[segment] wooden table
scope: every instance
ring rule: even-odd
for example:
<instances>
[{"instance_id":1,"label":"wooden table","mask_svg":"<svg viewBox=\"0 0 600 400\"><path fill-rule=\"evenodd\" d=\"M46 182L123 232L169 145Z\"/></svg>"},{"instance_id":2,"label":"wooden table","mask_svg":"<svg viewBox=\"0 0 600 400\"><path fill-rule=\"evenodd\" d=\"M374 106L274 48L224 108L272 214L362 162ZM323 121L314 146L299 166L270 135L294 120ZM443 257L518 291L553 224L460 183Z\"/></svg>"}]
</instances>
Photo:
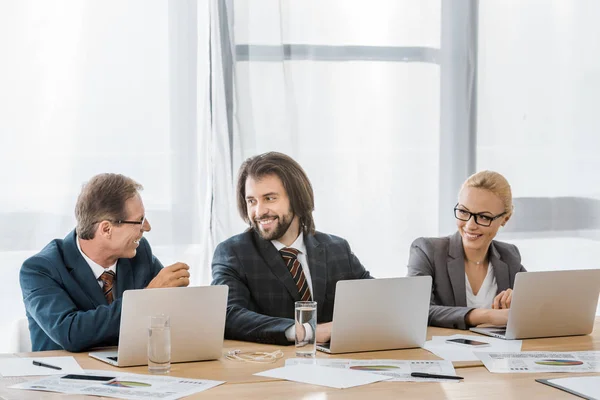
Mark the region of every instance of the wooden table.
<instances>
[{"instance_id":1,"label":"wooden table","mask_svg":"<svg viewBox=\"0 0 600 400\"><path fill-rule=\"evenodd\" d=\"M224 341L224 354L231 350L271 352L280 349L285 353L283 358L272 364L254 364L227 360L224 356L219 360L189 363L172 364L170 376L227 381L223 385L198 394L192 398L216 399L245 398L266 399L270 398L307 399L360 399L370 397L374 399L400 398L449 399L534 399L562 398L575 400L574 396L535 382L535 378L559 378L568 374L492 374L479 362L454 363L458 373L466 379L459 383L420 383L382 382L354 388L341 390L280 380L252 375L255 373L282 366L287 358L294 357L294 348L235 341ZM569 351L600 350L600 317L596 317L593 335L568 337L524 340L522 350ZM319 352L317 358L386 359L439 359L424 349L411 349L329 355ZM99 369L135 373L147 373L147 367L117 368L91 358L85 353L70 353L63 351L48 351L50 352L20 353L3 357L39 357L73 355L84 369ZM61 399L61 394L6 389L12 384L5 379L0 386L0 399ZM428 340L433 336L468 333L464 331L429 327ZM69 396L70 399L77 399L77 396Z\"/></svg>"}]
</instances>

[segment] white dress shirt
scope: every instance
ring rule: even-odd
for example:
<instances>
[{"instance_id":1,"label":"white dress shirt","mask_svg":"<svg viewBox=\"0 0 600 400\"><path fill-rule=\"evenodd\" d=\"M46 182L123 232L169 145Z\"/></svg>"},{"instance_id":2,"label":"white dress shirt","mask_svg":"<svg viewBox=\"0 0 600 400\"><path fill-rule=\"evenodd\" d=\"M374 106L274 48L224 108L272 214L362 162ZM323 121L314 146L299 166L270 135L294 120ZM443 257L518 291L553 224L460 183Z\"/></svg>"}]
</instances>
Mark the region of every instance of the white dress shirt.
<instances>
[{"instance_id":1,"label":"white dress shirt","mask_svg":"<svg viewBox=\"0 0 600 400\"><path fill-rule=\"evenodd\" d=\"M492 263L490 261L488 265L488 270L483 282L476 296L474 293L465 272L466 289L467 307L481 308L488 309L492 308L493 301L497 293L498 288Z\"/></svg>"},{"instance_id":2,"label":"white dress shirt","mask_svg":"<svg viewBox=\"0 0 600 400\"><path fill-rule=\"evenodd\" d=\"M90 267L100 287L103 288L103 282L99 278L104 272L109 270L114 272L116 277L116 272L117 262L105 269L105 268L95 262L86 255L82 250L80 244L78 237L76 241L78 249L82 256Z\"/></svg>"},{"instance_id":3,"label":"white dress shirt","mask_svg":"<svg viewBox=\"0 0 600 400\"><path fill-rule=\"evenodd\" d=\"M290 246L286 246L282 243L276 240L272 240L271 242L278 251L286 247L295 249L299 251L297 258L302 267L311 296L314 300L311 276L306 255L306 247L303 240L303 232L300 232L300 234L296 240ZM295 341L295 326L292 326L285 331L286 338L290 341ZM313 335L312 327L308 324L304 324L305 330L306 330L307 340L311 339Z\"/></svg>"}]
</instances>

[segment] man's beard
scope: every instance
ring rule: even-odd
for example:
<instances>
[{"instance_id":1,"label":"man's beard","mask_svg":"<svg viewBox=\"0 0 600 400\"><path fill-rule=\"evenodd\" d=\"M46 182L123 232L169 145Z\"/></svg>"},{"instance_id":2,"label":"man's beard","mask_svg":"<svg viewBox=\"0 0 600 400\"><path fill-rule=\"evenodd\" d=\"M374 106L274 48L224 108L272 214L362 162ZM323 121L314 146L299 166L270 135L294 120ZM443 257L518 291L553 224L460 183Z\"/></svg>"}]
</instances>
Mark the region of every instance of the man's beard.
<instances>
[{"instance_id":1,"label":"man's beard","mask_svg":"<svg viewBox=\"0 0 600 400\"><path fill-rule=\"evenodd\" d=\"M276 215L269 215L261 216L258 220L271 218L275 218L274 222L276 225L274 229L269 232L265 232L261 229L260 225L257 220L252 220L252 227L263 239L268 240L277 240L284 236L293 221L295 215L291 211L287 214L280 217Z\"/></svg>"}]
</instances>

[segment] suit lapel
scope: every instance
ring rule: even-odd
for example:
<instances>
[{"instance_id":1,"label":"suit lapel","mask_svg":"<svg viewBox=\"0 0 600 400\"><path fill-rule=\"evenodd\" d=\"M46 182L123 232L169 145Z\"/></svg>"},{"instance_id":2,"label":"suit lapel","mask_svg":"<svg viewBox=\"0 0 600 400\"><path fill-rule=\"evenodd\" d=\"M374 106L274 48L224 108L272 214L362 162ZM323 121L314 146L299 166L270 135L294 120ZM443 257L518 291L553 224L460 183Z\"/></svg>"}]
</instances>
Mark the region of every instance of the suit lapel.
<instances>
[{"instance_id":1,"label":"suit lapel","mask_svg":"<svg viewBox=\"0 0 600 400\"><path fill-rule=\"evenodd\" d=\"M317 315L320 315L325 302L325 293L327 277L326 254L326 250L320 244L314 236L309 234L304 234L304 241L307 252L307 258L313 289L313 300L317 302Z\"/></svg>"},{"instance_id":2,"label":"suit lapel","mask_svg":"<svg viewBox=\"0 0 600 400\"><path fill-rule=\"evenodd\" d=\"M466 284L465 279L464 256L462 244L462 239L457 231L454 235L450 236L449 247L449 254L447 264L448 273L454 294L455 306L459 306L466 307L467 304L466 299Z\"/></svg>"},{"instance_id":3,"label":"suit lapel","mask_svg":"<svg viewBox=\"0 0 600 400\"><path fill-rule=\"evenodd\" d=\"M92 303L96 307L107 303L102 291L91 269L79 251L76 242L77 238L74 230L65 239L63 242L64 250L64 258L66 265L71 271L71 275L79 285L88 298Z\"/></svg>"},{"instance_id":4,"label":"suit lapel","mask_svg":"<svg viewBox=\"0 0 600 400\"><path fill-rule=\"evenodd\" d=\"M501 260L500 255L495 246L493 240L490 246L490 261L493 266L497 285L498 289L497 293L498 293L509 288L510 282L509 269L507 264Z\"/></svg>"},{"instance_id":5,"label":"suit lapel","mask_svg":"<svg viewBox=\"0 0 600 400\"><path fill-rule=\"evenodd\" d=\"M119 259L117 263L116 273L117 272L116 280L115 285L116 283L114 298L115 299L121 298L123 294L125 288L134 288L134 283L131 264L130 259Z\"/></svg>"},{"instance_id":6,"label":"suit lapel","mask_svg":"<svg viewBox=\"0 0 600 400\"><path fill-rule=\"evenodd\" d=\"M253 232L253 237L261 256L273 273L282 283L286 288L295 302L300 300L300 295L293 279L280 254L271 242L263 239L255 232Z\"/></svg>"}]
</instances>

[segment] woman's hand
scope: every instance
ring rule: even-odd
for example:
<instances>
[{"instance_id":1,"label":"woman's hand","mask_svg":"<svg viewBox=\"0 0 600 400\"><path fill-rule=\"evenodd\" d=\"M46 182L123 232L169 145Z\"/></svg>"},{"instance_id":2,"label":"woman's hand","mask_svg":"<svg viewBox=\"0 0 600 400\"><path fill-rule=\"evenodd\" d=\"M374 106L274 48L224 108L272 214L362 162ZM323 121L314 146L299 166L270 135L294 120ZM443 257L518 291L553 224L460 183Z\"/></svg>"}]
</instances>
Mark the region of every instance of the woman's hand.
<instances>
[{"instance_id":1,"label":"woman's hand","mask_svg":"<svg viewBox=\"0 0 600 400\"><path fill-rule=\"evenodd\" d=\"M492 309L509 309L511 304L513 290L509 288L509 289L505 290L501 292L495 297L493 302L492 305Z\"/></svg>"},{"instance_id":2,"label":"woman's hand","mask_svg":"<svg viewBox=\"0 0 600 400\"><path fill-rule=\"evenodd\" d=\"M470 326L475 326L484 324L488 324L496 326L503 326L507 325L509 309L473 309L467 314L465 318L465 322Z\"/></svg>"}]
</instances>

